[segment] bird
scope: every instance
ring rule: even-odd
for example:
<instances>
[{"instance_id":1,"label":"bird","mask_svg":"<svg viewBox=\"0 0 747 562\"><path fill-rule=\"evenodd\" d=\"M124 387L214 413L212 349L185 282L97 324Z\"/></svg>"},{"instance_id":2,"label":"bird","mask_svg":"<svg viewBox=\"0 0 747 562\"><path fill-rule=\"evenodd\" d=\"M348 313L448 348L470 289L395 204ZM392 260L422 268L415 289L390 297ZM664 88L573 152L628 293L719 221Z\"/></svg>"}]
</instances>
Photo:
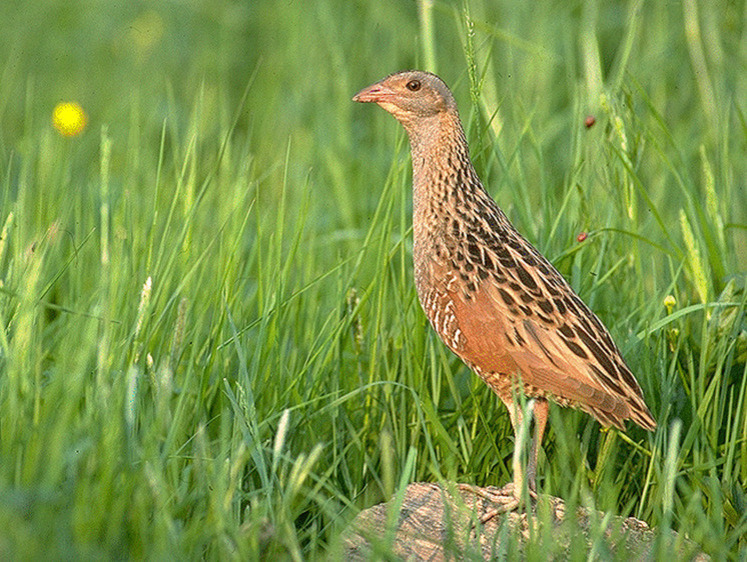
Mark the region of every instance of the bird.
<instances>
[{"instance_id":1,"label":"bird","mask_svg":"<svg viewBox=\"0 0 747 562\"><path fill-rule=\"evenodd\" d=\"M507 407L514 434L513 480L500 491L507 511L518 506L525 484L530 498L536 498L536 475L538 456L549 413L549 401L584 411L606 426L624 430L627 419L652 432L657 424L645 402L641 388L604 325L575 292L554 266L515 228L484 187L472 163L465 134L453 94L443 80L434 74L416 69L394 73L358 92L352 99L356 102L377 104L400 121L409 139L412 163L414 280L421 307L441 341L480 377ZM530 421L533 416L534 430L526 469L522 468L520 448Z\"/></svg>"}]
</instances>

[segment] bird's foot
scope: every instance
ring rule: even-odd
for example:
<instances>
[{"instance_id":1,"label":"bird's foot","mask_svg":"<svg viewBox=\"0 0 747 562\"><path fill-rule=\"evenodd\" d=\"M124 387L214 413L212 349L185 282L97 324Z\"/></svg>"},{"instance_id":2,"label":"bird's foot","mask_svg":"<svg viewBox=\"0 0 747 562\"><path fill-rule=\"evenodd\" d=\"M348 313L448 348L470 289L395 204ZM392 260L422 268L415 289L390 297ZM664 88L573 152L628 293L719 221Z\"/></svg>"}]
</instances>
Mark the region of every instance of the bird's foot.
<instances>
[{"instance_id":1,"label":"bird's foot","mask_svg":"<svg viewBox=\"0 0 747 562\"><path fill-rule=\"evenodd\" d=\"M490 488L492 489L480 488L466 484L459 484L459 489L473 494L488 502L487 510L480 518L480 523L484 524L495 517L501 514L517 511L520 508L521 502L520 492L515 494L514 483L509 483L500 489ZM536 503L538 496L534 491L529 490L529 500L530 504Z\"/></svg>"}]
</instances>

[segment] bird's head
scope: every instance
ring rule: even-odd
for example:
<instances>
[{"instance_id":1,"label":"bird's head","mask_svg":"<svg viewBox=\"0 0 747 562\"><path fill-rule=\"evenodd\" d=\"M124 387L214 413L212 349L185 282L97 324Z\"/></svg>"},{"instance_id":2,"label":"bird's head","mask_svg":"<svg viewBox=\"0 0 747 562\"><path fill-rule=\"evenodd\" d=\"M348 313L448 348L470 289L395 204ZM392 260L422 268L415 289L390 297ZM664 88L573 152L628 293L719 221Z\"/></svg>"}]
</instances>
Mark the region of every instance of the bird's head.
<instances>
[{"instance_id":1,"label":"bird's head","mask_svg":"<svg viewBox=\"0 0 747 562\"><path fill-rule=\"evenodd\" d=\"M426 118L435 117L441 114L457 114L456 103L452 94L444 82L436 74L415 70L395 73L358 92L352 99L357 102L371 102L376 103L395 117L409 129L408 125Z\"/></svg>"}]
</instances>

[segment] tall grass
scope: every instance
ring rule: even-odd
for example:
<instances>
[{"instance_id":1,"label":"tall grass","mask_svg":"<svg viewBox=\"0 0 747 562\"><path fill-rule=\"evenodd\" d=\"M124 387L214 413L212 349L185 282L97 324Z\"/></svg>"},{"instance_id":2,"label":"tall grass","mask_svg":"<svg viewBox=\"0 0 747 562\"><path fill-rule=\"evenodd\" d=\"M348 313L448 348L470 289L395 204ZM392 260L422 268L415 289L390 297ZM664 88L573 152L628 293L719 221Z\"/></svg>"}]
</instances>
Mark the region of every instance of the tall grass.
<instances>
[{"instance_id":1,"label":"tall grass","mask_svg":"<svg viewBox=\"0 0 747 562\"><path fill-rule=\"evenodd\" d=\"M361 5L331 0L307 4L200 2L189 5L118 5L92 0L76 4L49 2L5 2L0 9L0 445L0 553L5 557L130 558L322 558L339 554L341 532L359 510L392 497L412 480L448 480L497 485L508 481L513 443L507 414L482 383L445 349L427 325L412 287L408 146L397 124L381 111L349 102L355 90L399 68L436 65L457 96L478 171L513 222L550 258L606 323L638 377L659 427L655 433L603 431L586 415L553 407L540 468L541 490L580 505L641 517L657 528L657 553L670 552L670 528L693 540L716 559L746 556L747 382L745 138L744 14L737 3L483 2ZM49 124L54 103L74 98L89 112L89 127L77 138L62 138ZM553 533L537 533L525 554L539 558L553 550ZM574 554L605 553L575 541ZM605 521L598 521L591 533L600 542Z\"/></svg>"}]
</instances>

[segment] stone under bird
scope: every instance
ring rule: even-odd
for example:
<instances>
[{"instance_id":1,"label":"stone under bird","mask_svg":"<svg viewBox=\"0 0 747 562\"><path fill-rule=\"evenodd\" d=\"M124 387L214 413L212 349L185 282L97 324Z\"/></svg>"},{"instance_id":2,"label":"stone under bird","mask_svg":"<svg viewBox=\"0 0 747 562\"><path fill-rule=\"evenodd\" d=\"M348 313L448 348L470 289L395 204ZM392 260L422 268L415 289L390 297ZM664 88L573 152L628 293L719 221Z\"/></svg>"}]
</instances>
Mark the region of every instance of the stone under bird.
<instances>
[{"instance_id":1,"label":"stone under bird","mask_svg":"<svg viewBox=\"0 0 747 562\"><path fill-rule=\"evenodd\" d=\"M432 73L414 70L395 73L358 92L352 101L375 103L393 115L404 127L410 142L413 172L414 278L420 303L431 324L444 343L495 392L508 409L514 432L513 482L502 490L514 509L520 499L524 485L535 494L537 459L548 416L549 400L587 412L605 426L625 429L624 421L630 419L646 430L655 430L656 423L644 401L642 391L604 325L575 292L554 266L517 231L483 186L470 159L467 142L454 97L444 82ZM518 452L524 416L519 395L526 396L528 412L534 415L534 435L525 473Z\"/></svg>"}]
</instances>

